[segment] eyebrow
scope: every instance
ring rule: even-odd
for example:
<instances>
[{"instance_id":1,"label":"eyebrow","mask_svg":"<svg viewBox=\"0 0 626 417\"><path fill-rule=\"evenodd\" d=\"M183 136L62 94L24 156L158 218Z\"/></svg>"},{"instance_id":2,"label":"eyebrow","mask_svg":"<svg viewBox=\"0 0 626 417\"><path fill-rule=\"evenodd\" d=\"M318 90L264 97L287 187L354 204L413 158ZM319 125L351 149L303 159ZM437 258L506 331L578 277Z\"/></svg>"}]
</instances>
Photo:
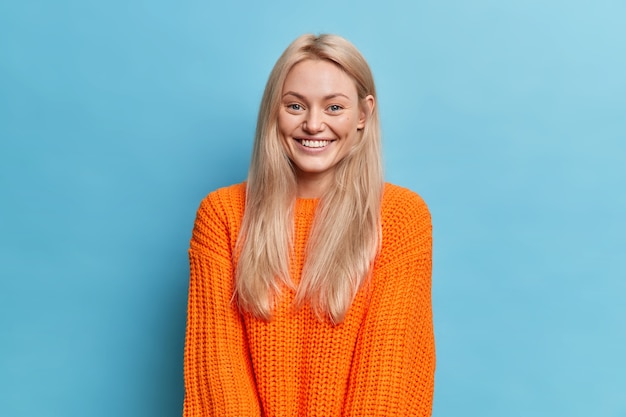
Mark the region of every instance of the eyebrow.
<instances>
[{"instance_id":1,"label":"eyebrow","mask_svg":"<svg viewBox=\"0 0 626 417\"><path fill-rule=\"evenodd\" d=\"M325 100L329 100L338 97L343 97L349 100L351 99L346 95L342 93L332 93L322 98ZM298 93L291 91L285 92L282 97L284 97L283 98L288 95L292 95L302 100L306 100L304 96Z\"/></svg>"}]
</instances>

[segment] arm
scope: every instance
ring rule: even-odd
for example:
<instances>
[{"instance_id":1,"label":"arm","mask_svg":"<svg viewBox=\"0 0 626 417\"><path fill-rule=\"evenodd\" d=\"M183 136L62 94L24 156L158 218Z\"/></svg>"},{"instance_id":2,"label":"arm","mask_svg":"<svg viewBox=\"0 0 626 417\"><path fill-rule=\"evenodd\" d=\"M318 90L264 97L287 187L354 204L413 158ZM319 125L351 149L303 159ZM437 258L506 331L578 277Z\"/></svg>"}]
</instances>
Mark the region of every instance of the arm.
<instances>
[{"instance_id":1,"label":"arm","mask_svg":"<svg viewBox=\"0 0 626 417\"><path fill-rule=\"evenodd\" d=\"M408 416L425 417L431 415L434 385L435 355L431 300L432 244L430 216L425 204L419 198L391 220L392 227L388 228L380 263L380 270L376 272L375 280L372 285L370 305L362 326L357 344L349 382L348 394L344 416L348 417L377 416Z\"/></svg>"},{"instance_id":2,"label":"arm","mask_svg":"<svg viewBox=\"0 0 626 417\"><path fill-rule=\"evenodd\" d=\"M260 416L260 409L242 320L235 303L231 302L233 272L229 231L225 221L224 211L214 194L204 200L197 214L189 252L190 266L190 278L184 364L185 384L184 417L239 417Z\"/></svg>"}]
</instances>

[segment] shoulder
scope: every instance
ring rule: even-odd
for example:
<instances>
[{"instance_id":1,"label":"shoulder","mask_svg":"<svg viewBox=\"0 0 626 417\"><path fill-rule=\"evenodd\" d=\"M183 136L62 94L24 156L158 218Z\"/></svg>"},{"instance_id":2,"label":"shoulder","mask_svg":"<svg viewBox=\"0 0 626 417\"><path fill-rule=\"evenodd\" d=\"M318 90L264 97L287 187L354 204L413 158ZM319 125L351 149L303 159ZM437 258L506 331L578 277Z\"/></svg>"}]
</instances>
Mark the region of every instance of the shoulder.
<instances>
[{"instance_id":1,"label":"shoulder","mask_svg":"<svg viewBox=\"0 0 626 417\"><path fill-rule=\"evenodd\" d=\"M246 187L245 183L241 183L218 189L208 194L201 202L197 212L192 235L191 248L199 250L203 247L208 246L211 242L234 241L240 228L242 218L245 204L245 191Z\"/></svg>"},{"instance_id":2,"label":"shoulder","mask_svg":"<svg viewBox=\"0 0 626 417\"><path fill-rule=\"evenodd\" d=\"M199 208L198 213L206 211L210 211L227 214L229 212L242 212L245 205L246 183L240 183L220 188L209 193L202 201Z\"/></svg>"},{"instance_id":3,"label":"shoulder","mask_svg":"<svg viewBox=\"0 0 626 417\"><path fill-rule=\"evenodd\" d=\"M425 202L420 195L404 187L386 183L385 185L381 210L382 236L382 243L381 254L383 259L397 258L409 253L418 254L416 253L429 254L432 249L432 228L430 212Z\"/></svg>"},{"instance_id":4,"label":"shoulder","mask_svg":"<svg viewBox=\"0 0 626 417\"><path fill-rule=\"evenodd\" d=\"M386 183L385 185L381 210L382 218L383 223L388 222L426 222L430 224L430 212L425 202L421 196L411 190L394 184Z\"/></svg>"}]
</instances>

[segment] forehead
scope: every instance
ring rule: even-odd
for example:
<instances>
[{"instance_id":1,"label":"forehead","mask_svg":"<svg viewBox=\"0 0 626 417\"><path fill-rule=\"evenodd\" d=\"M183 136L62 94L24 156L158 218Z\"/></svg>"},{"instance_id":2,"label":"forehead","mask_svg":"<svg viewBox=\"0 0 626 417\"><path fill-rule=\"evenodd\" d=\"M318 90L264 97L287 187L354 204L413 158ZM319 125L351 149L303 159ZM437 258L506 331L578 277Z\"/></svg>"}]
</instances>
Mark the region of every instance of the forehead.
<instances>
[{"instance_id":1,"label":"forehead","mask_svg":"<svg viewBox=\"0 0 626 417\"><path fill-rule=\"evenodd\" d=\"M301 93L307 93L311 95L324 95L341 93L352 97L356 97L356 85L353 79L335 64L327 60L317 60L307 59L293 66L288 73L283 86L283 93L290 91Z\"/></svg>"}]
</instances>

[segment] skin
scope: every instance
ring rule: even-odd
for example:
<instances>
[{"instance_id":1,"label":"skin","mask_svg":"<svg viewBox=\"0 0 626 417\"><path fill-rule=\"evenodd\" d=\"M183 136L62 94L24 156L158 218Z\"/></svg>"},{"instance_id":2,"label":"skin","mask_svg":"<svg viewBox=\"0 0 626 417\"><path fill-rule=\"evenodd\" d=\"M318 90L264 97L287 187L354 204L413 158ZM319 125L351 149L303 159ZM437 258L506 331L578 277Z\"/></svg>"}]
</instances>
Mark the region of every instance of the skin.
<instances>
[{"instance_id":1,"label":"skin","mask_svg":"<svg viewBox=\"0 0 626 417\"><path fill-rule=\"evenodd\" d=\"M331 62L324 60L305 60L295 65L289 72L284 82L278 119L278 127L287 154L296 169L298 191L298 198L319 198L331 182L337 165L350 151L361 137L360 131L364 126L374 107L374 97L369 95L359 103L356 85L353 79Z\"/></svg>"}]
</instances>

